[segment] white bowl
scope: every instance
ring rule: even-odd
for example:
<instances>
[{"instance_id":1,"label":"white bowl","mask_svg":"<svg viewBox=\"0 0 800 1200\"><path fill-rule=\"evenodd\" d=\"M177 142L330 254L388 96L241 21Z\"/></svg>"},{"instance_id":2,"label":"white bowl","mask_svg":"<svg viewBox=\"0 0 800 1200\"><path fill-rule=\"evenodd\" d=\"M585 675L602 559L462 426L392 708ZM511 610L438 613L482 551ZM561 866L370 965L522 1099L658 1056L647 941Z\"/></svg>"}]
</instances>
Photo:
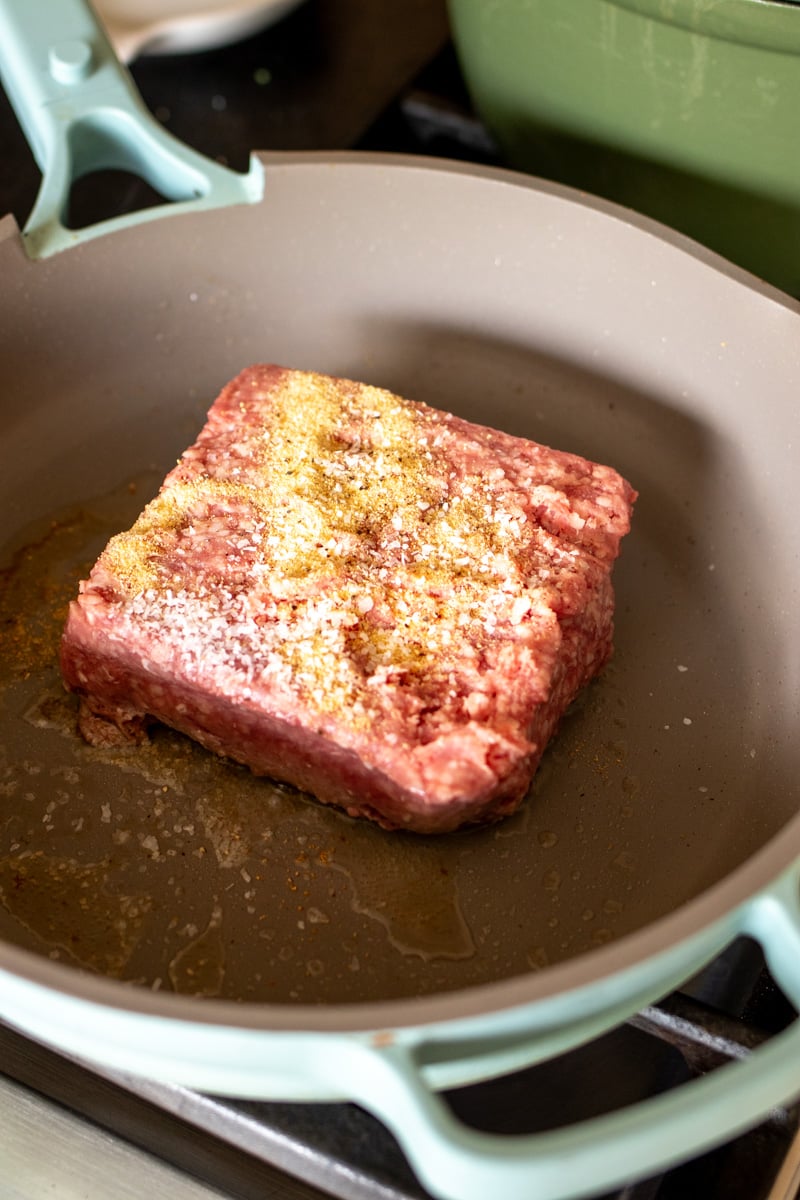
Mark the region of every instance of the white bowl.
<instances>
[{"instance_id":1,"label":"white bowl","mask_svg":"<svg viewBox=\"0 0 800 1200\"><path fill-rule=\"evenodd\" d=\"M228 3L213 0L97 0L96 7L119 57L127 63L142 54L164 54L189 53L229 43L248 36L277 21L303 0L232 0Z\"/></svg>"}]
</instances>

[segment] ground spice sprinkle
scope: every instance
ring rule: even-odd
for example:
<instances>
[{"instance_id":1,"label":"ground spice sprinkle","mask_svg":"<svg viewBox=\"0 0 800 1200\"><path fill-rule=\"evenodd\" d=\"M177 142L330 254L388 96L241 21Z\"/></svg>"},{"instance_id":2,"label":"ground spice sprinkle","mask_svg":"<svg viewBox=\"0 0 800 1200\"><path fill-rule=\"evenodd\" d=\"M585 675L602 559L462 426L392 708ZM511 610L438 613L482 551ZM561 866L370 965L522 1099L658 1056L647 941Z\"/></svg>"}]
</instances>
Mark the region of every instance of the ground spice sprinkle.
<instances>
[{"instance_id":1,"label":"ground spice sprinkle","mask_svg":"<svg viewBox=\"0 0 800 1200\"><path fill-rule=\"evenodd\" d=\"M160 654L192 678L211 668L230 695L246 704L263 685L290 692L317 713L347 714L354 727L370 721L392 687L406 697L399 716L419 720L435 692L442 720L481 704L482 676L504 642L532 652L566 601L567 582L600 566L575 544L584 535L588 510L583 494L605 469L573 456L545 460L551 477L542 477L535 445L464 422L376 387L273 367L252 370L228 387L210 413L209 422L131 529L111 540L83 597L113 598L120 637L146 636L156 671ZM535 447L527 456L507 454L512 445ZM165 627L170 635L159 643L152 633Z\"/></svg>"}]
</instances>

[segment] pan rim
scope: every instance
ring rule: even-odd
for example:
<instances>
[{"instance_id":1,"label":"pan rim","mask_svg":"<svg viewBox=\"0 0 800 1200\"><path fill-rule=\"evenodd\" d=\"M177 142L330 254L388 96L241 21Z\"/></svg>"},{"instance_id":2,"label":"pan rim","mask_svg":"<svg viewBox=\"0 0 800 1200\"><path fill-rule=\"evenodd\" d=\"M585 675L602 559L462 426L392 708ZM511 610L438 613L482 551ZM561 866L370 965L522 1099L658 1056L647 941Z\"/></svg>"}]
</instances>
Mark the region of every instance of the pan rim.
<instances>
[{"instance_id":1,"label":"pan rim","mask_svg":"<svg viewBox=\"0 0 800 1200\"><path fill-rule=\"evenodd\" d=\"M676 229L620 203L560 182L512 168L412 153L360 150L282 150L258 149L252 151L251 159L259 159L267 172L272 168L337 167L384 167L393 173L417 172L443 176L461 176L469 179L530 191L578 206L605 218L618 221L680 252L734 283L800 316L800 297L796 298ZM22 237L19 223L13 214L0 211L0 244L16 237L21 247ZM106 232L102 236L119 238L140 232L143 227L137 220L138 214L133 214L129 225ZM161 207L153 223L190 214ZM74 256L92 240L60 252ZM268 174L265 185L265 198L269 187Z\"/></svg>"},{"instance_id":2,"label":"pan rim","mask_svg":"<svg viewBox=\"0 0 800 1200\"><path fill-rule=\"evenodd\" d=\"M748 290L787 309L800 317L800 297L796 298L678 230L618 202L545 177L508 167L410 153L360 150L327 151L323 150L255 150L252 155L261 161L266 171L274 167L318 167L326 164L332 167L383 167L404 173L415 171L437 175L456 175L533 192L584 208L600 216L621 222L636 231L652 237Z\"/></svg>"}]
</instances>

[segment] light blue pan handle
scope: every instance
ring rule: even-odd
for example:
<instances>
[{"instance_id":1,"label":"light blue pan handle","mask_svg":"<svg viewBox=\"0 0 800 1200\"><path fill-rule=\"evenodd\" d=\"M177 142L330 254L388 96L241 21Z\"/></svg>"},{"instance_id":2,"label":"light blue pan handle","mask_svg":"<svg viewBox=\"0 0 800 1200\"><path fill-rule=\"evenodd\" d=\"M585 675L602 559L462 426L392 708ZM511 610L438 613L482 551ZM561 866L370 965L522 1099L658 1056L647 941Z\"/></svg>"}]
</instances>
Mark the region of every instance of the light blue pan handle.
<instances>
[{"instance_id":1,"label":"light blue pan handle","mask_svg":"<svg viewBox=\"0 0 800 1200\"><path fill-rule=\"evenodd\" d=\"M793 1100L800 1092L800 1020L746 1057L677 1088L624 1109L569 1127L520 1137L481 1133L462 1125L426 1078L415 1048L397 1042L369 1055L360 1065L353 1056L346 1068L349 1080L358 1082L360 1101L391 1128L420 1179L434 1196L457 1200L485 1200L493 1195L508 1200L565 1200L593 1196L684 1161L758 1123L775 1106ZM796 1008L800 1009L800 867L795 867L725 920L719 932L726 936L749 935L761 942L773 977ZM622 1002L618 1016L621 1021L632 1013ZM648 963L641 963L639 975L647 973Z\"/></svg>"},{"instance_id":2,"label":"light blue pan handle","mask_svg":"<svg viewBox=\"0 0 800 1200\"><path fill-rule=\"evenodd\" d=\"M254 156L247 174L238 174L189 148L170 135L148 112L127 70L120 64L106 35L86 0L0 0L0 76L43 176L37 200L23 231L28 254L34 259L50 255L98 235L170 213L258 201L263 193L263 167ZM77 230L68 229L63 222L71 185L82 176L101 169L123 169L138 175L171 203L158 205Z\"/></svg>"}]
</instances>

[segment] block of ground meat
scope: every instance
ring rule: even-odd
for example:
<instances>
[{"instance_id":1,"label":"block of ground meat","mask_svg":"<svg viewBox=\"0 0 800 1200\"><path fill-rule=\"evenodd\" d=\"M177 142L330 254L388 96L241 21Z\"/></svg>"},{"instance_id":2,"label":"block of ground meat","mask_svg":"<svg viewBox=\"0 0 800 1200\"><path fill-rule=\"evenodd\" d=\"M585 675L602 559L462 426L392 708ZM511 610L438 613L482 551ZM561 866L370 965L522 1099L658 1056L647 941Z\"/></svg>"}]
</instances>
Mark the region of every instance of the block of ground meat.
<instances>
[{"instance_id":1,"label":"block of ground meat","mask_svg":"<svg viewBox=\"0 0 800 1200\"><path fill-rule=\"evenodd\" d=\"M80 729L93 744L145 737L148 721L162 721L216 752L389 829L436 833L504 817L520 805L550 736L577 693L604 665L612 652L613 612L612 569L636 494L612 468L476 424L365 384L268 364L244 370L216 399L205 426L131 529L112 538L71 606L60 651L64 680L81 698Z\"/></svg>"}]
</instances>

